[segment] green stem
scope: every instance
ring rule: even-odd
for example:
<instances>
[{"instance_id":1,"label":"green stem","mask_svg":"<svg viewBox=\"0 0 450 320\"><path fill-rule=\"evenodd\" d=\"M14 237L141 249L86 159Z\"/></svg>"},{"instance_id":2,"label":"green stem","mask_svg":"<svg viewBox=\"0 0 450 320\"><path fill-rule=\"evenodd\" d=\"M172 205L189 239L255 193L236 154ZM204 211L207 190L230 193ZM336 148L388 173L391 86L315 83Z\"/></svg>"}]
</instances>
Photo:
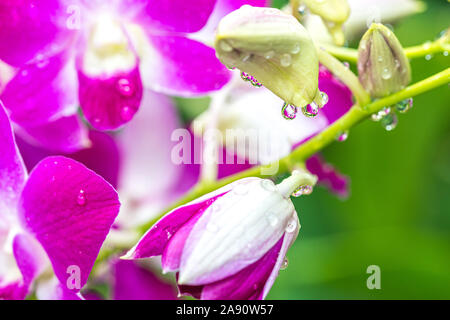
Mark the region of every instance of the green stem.
<instances>
[{"instance_id":1,"label":"green stem","mask_svg":"<svg viewBox=\"0 0 450 320\"><path fill-rule=\"evenodd\" d=\"M355 105L344 115L320 133L298 147L291 154L277 161L278 169L277 174L283 174L290 171L293 163L301 163L334 141L343 132L348 130L358 123L384 107L393 105L403 100L433 89L450 82L450 68L449 68L393 94L363 106ZM197 185L181 199L166 209L160 216L205 194L215 190L234 181L248 177L266 177L262 174L263 168L271 168L275 164L271 164L266 166L257 166L228 177L209 183L204 182ZM139 231L143 234L155 223L156 219L140 227Z\"/></svg>"},{"instance_id":2,"label":"green stem","mask_svg":"<svg viewBox=\"0 0 450 320\"><path fill-rule=\"evenodd\" d=\"M405 48L404 50L406 55L409 59L419 58L431 54L450 51L450 45L446 39L447 38L440 38L435 41L431 42L426 42L423 44L415 46ZM320 44L320 46L326 50L330 54L342 60L354 63L356 63L358 58L358 50L352 48L340 47L328 44Z\"/></svg>"}]
</instances>

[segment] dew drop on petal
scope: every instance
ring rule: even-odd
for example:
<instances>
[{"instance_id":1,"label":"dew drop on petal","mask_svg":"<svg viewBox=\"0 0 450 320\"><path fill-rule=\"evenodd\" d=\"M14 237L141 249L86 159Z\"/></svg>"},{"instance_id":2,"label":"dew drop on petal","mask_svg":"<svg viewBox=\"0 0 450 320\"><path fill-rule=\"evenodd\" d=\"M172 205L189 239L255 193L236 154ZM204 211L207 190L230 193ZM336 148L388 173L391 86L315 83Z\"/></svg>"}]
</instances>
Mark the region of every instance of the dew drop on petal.
<instances>
[{"instance_id":1,"label":"dew drop on petal","mask_svg":"<svg viewBox=\"0 0 450 320\"><path fill-rule=\"evenodd\" d=\"M284 119L290 120L295 119L298 111L297 107L293 105L289 104L285 102L282 107L281 112Z\"/></svg>"},{"instance_id":2,"label":"dew drop on petal","mask_svg":"<svg viewBox=\"0 0 450 320\"><path fill-rule=\"evenodd\" d=\"M297 219L293 218L288 222L288 224L286 226L285 230L287 233L291 233L295 231L297 226Z\"/></svg>"},{"instance_id":3,"label":"dew drop on petal","mask_svg":"<svg viewBox=\"0 0 450 320\"><path fill-rule=\"evenodd\" d=\"M134 114L132 109L128 106L123 106L120 112L120 114L122 119L126 121L127 121L131 120Z\"/></svg>"},{"instance_id":4,"label":"dew drop on petal","mask_svg":"<svg viewBox=\"0 0 450 320\"><path fill-rule=\"evenodd\" d=\"M80 190L78 195L77 198L77 204L80 206L84 206L86 203L86 197L85 192L84 190Z\"/></svg>"},{"instance_id":5,"label":"dew drop on petal","mask_svg":"<svg viewBox=\"0 0 450 320\"><path fill-rule=\"evenodd\" d=\"M306 10L306 5L302 4L300 6L299 4L298 11L299 15L303 16L304 14L305 16Z\"/></svg>"},{"instance_id":6,"label":"dew drop on petal","mask_svg":"<svg viewBox=\"0 0 450 320\"><path fill-rule=\"evenodd\" d=\"M302 108L302 111L305 116L309 117L313 117L317 116L319 112L319 108L317 104L314 102L313 102L308 105Z\"/></svg>"},{"instance_id":7,"label":"dew drop on petal","mask_svg":"<svg viewBox=\"0 0 450 320\"><path fill-rule=\"evenodd\" d=\"M324 91L320 92L321 98L322 107L328 103L329 99L328 95L324 92L322 92Z\"/></svg>"},{"instance_id":8,"label":"dew drop on petal","mask_svg":"<svg viewBox=\"0 0 450 320\"><path fill-rule=\"evenodd\" d=\"M118 91L121 95L128 96L132 96L134 93L134 88L130 81L128 79L124 78L120 78L117 82L117 84L116 86Z\"/></svg>"},{"instance_id":9,"label":"dew drop on petal","mask_svg":"<svg viewBox=\"0 0 450 320\"><path fill-rule=\"evenodd\" d=\"M286 53L284 54L282 54L280 58L280 62L281 66L285 67L289 67L291 65L291 61L292 59L290 54Z\"/></svg>"},{"instance_id":10,"label":"dew drop on petal","mask_svg":"<svg viewBox=\"0 0 450 320\"><path fill-rule=\"evenodd\" d=\"M299 187L292 193L292 196L297 197L299 197L303 195L310 195L313 191L313 187L309 185L303 185Z\"/></svg>"},{"instance_id":11,"label":"dew drop on petal","mask_svg":"<svg viewBox=\"0 0 450 320\"><path fill-rule=\"evenodd\" d=\"M287 269L288 265L288 260L289 259L285 258L282 263L280 267L280 270L284 270Z\"/></svg>"}]
</instances>

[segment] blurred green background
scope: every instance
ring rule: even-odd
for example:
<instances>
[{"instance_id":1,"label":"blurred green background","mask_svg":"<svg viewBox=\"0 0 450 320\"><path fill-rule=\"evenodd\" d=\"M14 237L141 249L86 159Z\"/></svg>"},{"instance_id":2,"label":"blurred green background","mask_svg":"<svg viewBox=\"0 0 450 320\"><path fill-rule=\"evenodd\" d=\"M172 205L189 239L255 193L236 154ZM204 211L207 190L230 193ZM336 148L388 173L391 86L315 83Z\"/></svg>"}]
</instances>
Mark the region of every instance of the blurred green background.
<instances>
[{"instance_id":1,"label":"blurred green background","mask_svg":"<svg viewBox=\"0 0 450 320\"><path fill-rule=\"evenodd\" d=\"M346 142L333 144L323 152L326 159L351 178L351 196L342 202L322 188L317 188L312 196L295 199L295 205L299 214L302 227L299 237L288 254L289 266L280 275L267 298L276 299L450 299L450 123L449 86L445 86L414 98L414 108L406 114L400 114L397 128L391 132L384 131L378 123L367 121L352 129ZM394 31L404 46L415 45L436 38L441 31L450 26L450 3L443 1L426 1L428 8L425 12L404 19L394 25ZM450 66L450 57L439 54L430 60L418 59L412 61L413 81L418 81ZM369 265L378 265L381 269L381 290L369 290L366 285L367 276L366 270Z\"/></svg>"},{"instance_id":2,"label":"blurred green background","mask_svg":"<svg viewBox=\"0 0 450 320\"><path fill-rule=\"evenodd\" d=\"M299 238L288 253L288 269L282 270L267 299L450 299L450 122L449 87L445 86L414 98L414 108L406 114L399 114L399 124L393 132L386 132L378 122L366 121L351 130L348 140L343 143L334 143L323 152L325 159L351 178L351 196L346 200L340 200L319 186L311 196L294 199L302 226ZM441 31L449 27L450 17L450 5L446 0L426 1L427 9L424 13L413 15L394 24L394 31L404 46L416 45L436 38ZM423 58L412 61L413 83L450 66L450 57L438 54L429 60ZM188 121L207 106L208 98L181 100L181 116ZM366 272L369 265L378 265L381 270L381 290L368 290L366 283L369 276ZM286 0L275 0L274 6L281 7Z\"/></svg>"}]
</instances>

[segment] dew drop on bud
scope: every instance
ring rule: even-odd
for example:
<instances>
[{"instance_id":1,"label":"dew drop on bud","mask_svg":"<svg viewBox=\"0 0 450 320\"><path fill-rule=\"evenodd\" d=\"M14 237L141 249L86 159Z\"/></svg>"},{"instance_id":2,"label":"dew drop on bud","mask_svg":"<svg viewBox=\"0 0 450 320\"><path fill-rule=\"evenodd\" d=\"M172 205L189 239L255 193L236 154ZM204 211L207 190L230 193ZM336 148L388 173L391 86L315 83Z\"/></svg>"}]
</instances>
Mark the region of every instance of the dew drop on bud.
<instances>
[{"instance_id":1,"label":"dew drop on bud","mask_svg":"<svg viewBox=\"0 0 450 320\"><path fill-rule=\"evenodd\" d=\"M400 102L395 105L396 110L401 113L405 113L410 110L413 106L413 98L409 98Z\"/></svg>"},{"instance_id":2,"label":"dew drop on bud","mask_svg":"<svg viewBox=\"0 0 450 320\"><path fill-rule=\"evenodd\" d=\"M383 117L380 122L382 126L386 131L390 131L394 130L397 125L398 121L397 117L395 113L389 113L389 114Z\"/></svg>"},{"instance_id":3,"label":"dew drop on bud","mask_svg":"<svg viewBox=\"0 0 450 320\"><path fill-rule=\"evenodd\" d=\"M291 233L295 231L297 226L297 220L294 218L292 218L288 223L286 226L285 230L287 233Z\"/></svg>"},{"instance_id":4,"label":"dew drop on bud","mask_svg":"<svg viewBox=\"0 0 450 320\"><path fill-rule=\"evenodd\" d=\"M86 197L85 192L84 190L80 190L78 195L77 198L77 204L80 206L84 206L86 203Z\"/></svg>"},{"instance_id":5,"label":"dew drop on bud","mask_svg":"<svg viewBox=\"0 0 450 320\"><path fill-rule=\"evenodd\" d=\"M264 54L264 56L266 59L270 59L274 57L275 55L275 51L271 50L267 52Z\"/></svg>"},{"instance_id":6,"label":"dew drop on bud","mask_svg":"<svg viewBox=\"0 0 450 320\"><path fill-rule=\"evenodd\" d=\"M290 54L286 53L282 55L281 54L280 61L281 66L285 67L289 67L291 65L291 61L292 59Z\"/></svg>"},{"instance_id":7,"label":"dew drop on bud","mask_svg":"<svg viewBox=\"0 0 450 320\"><path fill-rule=\"evenodd\" d=\"M312 193L313 189L313 187L309 185L303 185L299 187L292 193L292 196L297 197L299 197L303 195L309 195Z\"/></svg>"},{"instance_id":8,"label":"dew drop on bud","mask_svg":"<svg viewBox=\"0 0 450 320\"><path fill-rule=\"evenodd\" d=\"M282 263L280 267L280 270L284 270L287 269L288 265L288 260L289 259L285 258Z\"/></svg>"},{"instance_id":9,"label":"dew drop on bud","mask_svg":"<svg viewBox=\"0 0 450 320\"><path fill-rule=\"evenodd\" d=\"M283 105L281 110L283 118L289 120L295 119L298 111L297 107L293 105L289 104L285 102Z\"/></svg>"},{"instance_id":10,"label":"dew drop on bud","mask_svg":"<svg viewBox=\"0 0 450 320\"><path fill-rule=\"evenodd\" d=\"M338 143L339 142L343 142L347 140L349 132L348 134L348 131L343 131L345 132L340 133L337 138Z\"/></svg>"},{"instance_id":11,"label":"dew drop on bud","mask_svg":"<svg viewBox=\"0 0 450 320\"><path fill-rule=\"evenodd\" d=\"M302 108L302 111L305 116L309 117L313 117L317 116L319 112L319 108L317 104L314 102L313 102L308 105Z\"/></svg>"},{"instance_id":12,"label":"dew drop on bud","mask_svg":"<svg viewBox=\"0 0 450 320\"><path fill-rule=\"evenodd\" d=\"M300 44L296 43L291 50L292 55L293 54L296 54L300 52Z\"/></svg>"},{"instance_id":13,"label":"dew drop on bud","mask_svg":"<svg viewBox=\"0 0 450 320\"><path fill-rule=\"evenodd\" d=\"M385 80L386 80L390 79L392 75L391 71L387 68L384 68L382 71L381 77Z\"/></svg>"}]
</instances>

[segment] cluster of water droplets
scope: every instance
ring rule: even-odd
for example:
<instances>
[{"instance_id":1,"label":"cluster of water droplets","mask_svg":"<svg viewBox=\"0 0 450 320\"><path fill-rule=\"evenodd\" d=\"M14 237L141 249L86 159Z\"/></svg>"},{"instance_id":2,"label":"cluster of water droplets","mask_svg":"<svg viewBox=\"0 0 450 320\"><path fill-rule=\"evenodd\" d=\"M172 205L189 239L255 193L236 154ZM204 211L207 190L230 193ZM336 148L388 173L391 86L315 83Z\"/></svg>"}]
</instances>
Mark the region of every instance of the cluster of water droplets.
<instances>
[{"instance_id":1,"label":"cluster of water droplets","mask_svg":"<svg viewBox=\"0 0 450 320\"><path fill-rule=\"evenodd\" d=\"M80 206L85 206L87 201L85 191L81 189L78 194L77 199L77 204Z\"/></svg>"},{"instance_id":2,"label":"cluster of water droplets","mask_svg":"<svg viewBox=\"0 0 450 320\"><path fill-rule=\"evenodd\" d=\"M396 111L400 113L405 113L411 109L413 105L413 98L408 98L390 107L386 107L371 116L372 120L380 123L385 130L390 131L394 130L398 123L398 119Z\"/></svg>"},{"instance_id":3,"label":"cluster of water droplets","mask_svg":"<svg viewBox=\"0 0 450 320\"><path fill-rule=\"evenodd\" d=\"M318 115L319 113L319 109L323 107L328 101L328 95L324 92L320 92L321 98L321 104L319 105L315 102L314 101L309 104L306 106L301 108L302 110L303 115L307 117L314 117ZM284 101L281 111L283 118L290 120L295 119L298 112L298 108L295 106Z\"/></svg>"},{"instance_id":4,"label":"cluster of water droplets","mask_svg":"<svg viewBox=\"0 0 450 320\"><path fill-rule=\"evenodd\" d=\"M241 74L241 78L245 81L249 81L251 84L252 85L256 87L261 87L262 85L261 83L256 80L253 76L247 73L242 71Z\"/></svg>"}]
</instances>

